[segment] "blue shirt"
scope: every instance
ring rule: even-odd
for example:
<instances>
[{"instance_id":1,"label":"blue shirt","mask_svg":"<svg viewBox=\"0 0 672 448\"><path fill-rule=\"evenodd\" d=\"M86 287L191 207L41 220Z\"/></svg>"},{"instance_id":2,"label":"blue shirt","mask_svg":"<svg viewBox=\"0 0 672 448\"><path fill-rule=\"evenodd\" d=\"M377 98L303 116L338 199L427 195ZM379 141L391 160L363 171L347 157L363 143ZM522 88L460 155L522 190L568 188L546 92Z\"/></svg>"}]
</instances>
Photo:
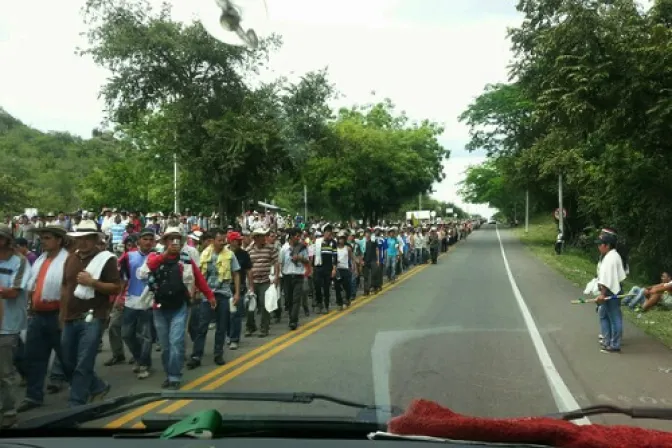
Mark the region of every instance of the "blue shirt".
<instances>
[{"instance_id":1,"label":"blue shirt","mask_svg":"<svg viewBox=\"0 0 672 448\"><path fill-rule=\"evenodd\" d=\"M400 243L400 241L398 237L389 237L386 239L387 243L387 255L390 257L394 257L398 255L399 251L398 247L397 247Z\"/></svg>"},{"instance_id":2,"label":"blue shirt","mask_svg":"<svg viewBox=\"0 0 672 448\"><path fill-rule=\"evenodd\" d=\"M30 268L28 260L21 256L17 255L13 255L7 260L0 260L0 287L14 289L18 289L19 293L16 299L1 299L4 306L4 315L0 327L0 334L17 334L22 330L26 328L27 316L27 294L26 289L30 273Z\"/></svg>"},{"instance_id":3,"label":"blue shirt","mask_svg":"<svg viewBox=\"0 0 672 448\"><path fill-rule=\"evenodd\" d=\"M122 223L116 224L111 225L110 229L112 244L121 244L123 241L123 236L126 230L126 226Z\"/></svg>"},{"instance_id":4,"label":"blue shirt","mask_svg":"<svg viewBox=\"0 0 672 448\"><path fill-rule=\"evenodd\" d=\"M381 264L384 263L385 258L387 253L387 239L384 237L377 237L377 243L379 251L379 260Z\"/></svg>"},{"instance_id":5,"label":"blue shirt","mask_svg":"<svg viewBox=\"0 0 672 448\"><path fill-rule=\"evenodd\" d=\"M147 280L140 280L136 274L137 270L144 264L147 258L148 254L143 254L140 250L128 252L128 264L129 270L128 287L127 296L141 296L144 289L147 284Z\"/></svg>"}]
</instances>

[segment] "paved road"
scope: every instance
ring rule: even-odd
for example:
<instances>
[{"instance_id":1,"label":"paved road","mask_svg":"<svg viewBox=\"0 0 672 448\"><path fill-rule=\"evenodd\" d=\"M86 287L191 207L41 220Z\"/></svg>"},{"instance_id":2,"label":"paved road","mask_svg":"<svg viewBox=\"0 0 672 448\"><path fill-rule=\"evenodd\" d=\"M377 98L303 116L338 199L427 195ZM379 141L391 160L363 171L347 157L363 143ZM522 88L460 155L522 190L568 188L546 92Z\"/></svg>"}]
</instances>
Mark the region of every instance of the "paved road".
<instances>
[{"instance_id":1,"label":"paved road","mask_svg":"<svg viewBox=\"0 0 672 448\"><path fill-rule=\"evenodd\" d=\"M201 369L187 372L185 389L238 391L302 391L327 393L362 402L407 406L413 398L430 398L459 412L494 417L537 415L558 411L558 407L601 403L648 406L672 406L672 393L668 386L671 374L665 373L672 365L670 351L633 326L626 323L623 354L601 354L597 342L598 324L594 306L570 306L569 301L581 291L534 258L509 231L487 226L473 234L435 264L417 268L373 298L360 298L351 309L307 320L297 333L285 332L286 321L272 329L273 340L245 339L239 351L227 353L228 365L215 368L210 359ZM154 412L181 414L212 407L234 414L354 415L352 410L329 404L295 405L259 403L178 402L157 404L105 421L110 427L139 426L139 416ZM113 395L156 389L162 379L160 374L142 382L133 378L129 366L99 367L99 372L113 383ZM591 418L592 423L624 423L672 430L672 423L633 420L613 416ZM57 408L63 396L52 396L40 413Z\"/></svg>"}]
</instances>

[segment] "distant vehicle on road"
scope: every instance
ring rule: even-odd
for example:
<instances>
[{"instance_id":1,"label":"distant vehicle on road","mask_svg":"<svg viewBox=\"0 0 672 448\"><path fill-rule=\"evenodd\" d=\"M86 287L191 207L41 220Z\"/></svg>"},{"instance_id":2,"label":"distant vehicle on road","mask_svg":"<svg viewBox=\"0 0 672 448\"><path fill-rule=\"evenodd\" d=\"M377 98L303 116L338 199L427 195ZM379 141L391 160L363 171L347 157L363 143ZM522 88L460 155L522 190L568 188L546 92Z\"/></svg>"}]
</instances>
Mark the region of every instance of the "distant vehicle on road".
<instances>
[{"instance_id":1,"label":"distant vehicle on road","mask_svg":"<svg viewBox=\"0 0 672 448\"><path fill-rule=\"evenodd\" d=\"M489 224L493 224L496 225L497 223L498 222L494 219L491 219L489 222Z\"/></svg>"}]
</instances>

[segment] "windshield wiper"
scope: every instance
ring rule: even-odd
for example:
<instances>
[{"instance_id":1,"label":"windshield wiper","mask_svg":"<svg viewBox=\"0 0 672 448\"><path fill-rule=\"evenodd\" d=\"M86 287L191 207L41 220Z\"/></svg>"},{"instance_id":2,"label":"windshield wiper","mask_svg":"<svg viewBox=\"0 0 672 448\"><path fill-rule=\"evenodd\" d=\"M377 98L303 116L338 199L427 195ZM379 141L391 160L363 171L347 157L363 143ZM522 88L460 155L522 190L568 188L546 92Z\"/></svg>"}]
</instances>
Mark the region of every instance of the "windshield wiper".
<instances>
[{"instance_id":1,"label":"windshield wiper","mask_svg":"<svg viewBox=\"0 0 672 448\"><path fill-rule=\"evenodd\" d=\"M615 414L626 415L634 419L645 419L672 420L672 408L638 407L630 407L628 408L604 404L606 405L596 405L587 407L572 411L547 415L550 417L570 421L575 420L594 415L609 414Z\"/></svg>"},{"instance_id":2,"label":"windshield wiper","mask_svg":"<svg viewBox=\"0 0 672 448\"><path fill-rule=\"evenodd\" d=\"M17 425L16 429L56 428L72 427L84 423L124 412L154 402L164 400L179 400L246 401L296 403L309 404L316 400L326 401L348 407L385 413L391 416L399 415L403 412L400 408L393 406L379 406L360 403L325 394L301 392L288 393L260 392L216 392L194 391L161 391L159 392L145 392L107 399L103 401L76 407L27 420Z\"/></svg>"}]
</instances>

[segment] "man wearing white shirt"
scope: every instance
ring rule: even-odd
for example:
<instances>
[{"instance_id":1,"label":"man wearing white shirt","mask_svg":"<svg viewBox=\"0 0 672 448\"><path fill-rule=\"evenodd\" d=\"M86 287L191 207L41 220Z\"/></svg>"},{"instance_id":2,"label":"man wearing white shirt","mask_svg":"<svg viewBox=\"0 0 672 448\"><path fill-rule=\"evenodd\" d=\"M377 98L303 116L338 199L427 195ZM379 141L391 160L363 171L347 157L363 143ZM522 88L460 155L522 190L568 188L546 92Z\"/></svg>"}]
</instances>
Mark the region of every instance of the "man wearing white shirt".
<instances>
[{"instance_id":1,"label":"man wearing white shirt","mask_svg":"<svg viewBox=\"0 0 672 448\"><path fill-rule=\"evenodd\" d=\"M305 296L303 291L303 287L306 269L306 264L310 262L307 248L301 240L301 231L297 228L291 228L288 232L288 240L281 249L280 254L280 266L283 277L283 281L285 290L285 299L286 305L289 311L289 327L293 332L298 326L298 321L300 308L302 304L307 308L307 304L303 303Z\"/></svg>"}]
</instances>

